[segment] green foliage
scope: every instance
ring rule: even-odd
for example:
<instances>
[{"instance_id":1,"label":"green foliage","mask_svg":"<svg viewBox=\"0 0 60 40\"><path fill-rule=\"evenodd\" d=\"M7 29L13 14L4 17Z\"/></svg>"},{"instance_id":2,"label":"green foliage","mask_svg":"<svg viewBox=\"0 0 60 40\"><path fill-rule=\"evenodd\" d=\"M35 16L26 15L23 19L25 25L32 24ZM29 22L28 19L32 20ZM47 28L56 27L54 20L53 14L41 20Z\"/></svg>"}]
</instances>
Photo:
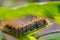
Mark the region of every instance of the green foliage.
<instances>
[{"instance_id":1,"label":"green foliage","mask_svg":"<svg viewBox=\"0 0 60 40\"><path fill-rule=\"evenodd\" d=\"M46 15L48 17L54 18L54 16L60 16L60 13L57 11L60 11L60 8L59 10L60 7L57 7L60 5L60 2L48 2L48 3L43 5L44 9L45 9L44 16Z\"/></svg>"},{"instance_id":2,"label":"green foliage","mask_svg":"<svg viewBox=\"0 0 60 40\"><path fill-rule=\"evenodd\" d=\"M48 3L43 5L42 7L43 7L45 11L44 12L44 16L50 18L51 18L57 22L59 25L60 23L60 2L48 2Z\"/></svg>"},{"instance_id":3,"label":"green foliage","mask_svg":"<svg viewBox=\"0 0 60 40\"><path fill-rule=\"evenodd\" d=\"M0 8L0 17L8 19L13 18L23 17L25 15L34 15L41 16L54 19L55 21L54 17L55 19L55 16L60 16L60 2L47 2L47 3L42 5L38 3L29 3L26 7L22 7L15 10L13 9L4 8Z\"/></svg>"},{"instance_id":4,"label":"green foliage","mask_svg":"<svg viewBox=\"0 0 60 40\"><path fill-rule=\"evenodd\" d=\"M38 39L39 40L60 40L60 33L51 33L53 34L45 35L43 36Z\"/></svg>"},{"instance_id":5,"label":"green foliage","mask_svg":"<svg viewBox=\"0 0 60 40\"><path fill-rule=\"evenodd\" d=\"M60 17L57 16L57 18L55 15L54 19L59 25L60 23Z\"/></svg>"},{"instance_id":6,"label":"green foliage","mask_svg":"<svg viewBox=\"0 0 60 40\"><path fill-rule=\"evenodd\" d=\"M0 32L0 40L6 40L5 37L1 31Z\"/></svg>"},{"instance_id":7,"label":"green foliage","mask_svg":"<svg viewBox=\"0 0 60 40\"><path fill-rule=\"evenodd\" d=\"M42 14L41 11L42 13L42 8L40 4L36 3L32 3L28 5L28 6L24 8L20 8L17 10L22 11L27 14L34 15L41 15Z\"/></svg>"},{"instance_id":8,"label":"green foliage","mask_svg":"<svg viewBox=\"0 0 60 40\"><path fill-rule=\"evenodd\" d=\"M9 8L2 8L4 7L0 8L0 18L4 18L3 17L5 14L6 11L7 13L8 9Z\"/></svg>"},{"instance_id":9,"label":"green foliage","mask_svg":"<svg viewBox=\"0 0 60 40\"><path fill-rule=\"evenodd\" d=\"M38 3L31 3L26 6L27 7L22 7L15 10L14 9L4 8L0 8L0 18L6 18L7 19L16 18L20 17L19 18L24 16L25 15L31 15L42 16L48 18L50 18L54 20L59 24L60 24L60 2L47 2L47 3L42 5ZM31 37L30 36L30 38L31 38ZM24 39L25 39L25 38L24 37ZM34 39L34 38L33 37L33 39Z\"/></svg>"}]
</instances>

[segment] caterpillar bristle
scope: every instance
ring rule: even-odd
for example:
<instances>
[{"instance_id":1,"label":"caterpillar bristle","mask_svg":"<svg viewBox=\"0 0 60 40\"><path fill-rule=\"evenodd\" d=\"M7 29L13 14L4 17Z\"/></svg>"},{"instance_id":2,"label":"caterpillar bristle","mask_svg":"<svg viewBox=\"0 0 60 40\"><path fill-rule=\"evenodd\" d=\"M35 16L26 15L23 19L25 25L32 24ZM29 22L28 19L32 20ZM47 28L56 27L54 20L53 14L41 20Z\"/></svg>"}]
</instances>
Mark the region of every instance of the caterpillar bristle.
<instances>
[{"instance_id":1,"label":"caterpillar bristle","mask_svg":"<svg viewBox=\"0 0 60 40\"><path fill-rule=\"evenodd\" d=\"M20 19L18 19L14 20L16 19L12 20L6 21L6 24L4 28L5 28L11 32L13 33L14 32L15 33L24 35L26 32L35 30L36 29L46 27L44 26L48 24L46 20L47 19L44 19L38 16L26 16Z\"/></svg>"}]
</instances>

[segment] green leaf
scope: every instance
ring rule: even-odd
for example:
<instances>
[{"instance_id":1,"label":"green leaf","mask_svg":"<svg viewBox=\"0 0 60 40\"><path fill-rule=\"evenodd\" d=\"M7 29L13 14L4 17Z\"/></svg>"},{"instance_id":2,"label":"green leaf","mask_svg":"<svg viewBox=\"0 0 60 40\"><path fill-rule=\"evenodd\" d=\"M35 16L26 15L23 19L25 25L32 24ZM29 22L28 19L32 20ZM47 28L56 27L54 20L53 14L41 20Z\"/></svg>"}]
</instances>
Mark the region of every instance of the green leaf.
<instances>
[{"instance_id":1,"label":"green leaf","mask_svg":"<svg viewBox=\"0 0 60 40\"><path fill-rule=\"evenodd\" d=\"M5 37L1 31L0 32L0 39L2 40L6 40Z\"/></svg>"},{"instance_id":2,"label":"green leaf","mask_svg":"<svg viewBox=\"0 0 60 40\"><path fill-rule=\"evenodd\" d=\"M54 19L59 25L60 23L60 17L56 17L55 15Z\"/></svg>"}]
</instances>

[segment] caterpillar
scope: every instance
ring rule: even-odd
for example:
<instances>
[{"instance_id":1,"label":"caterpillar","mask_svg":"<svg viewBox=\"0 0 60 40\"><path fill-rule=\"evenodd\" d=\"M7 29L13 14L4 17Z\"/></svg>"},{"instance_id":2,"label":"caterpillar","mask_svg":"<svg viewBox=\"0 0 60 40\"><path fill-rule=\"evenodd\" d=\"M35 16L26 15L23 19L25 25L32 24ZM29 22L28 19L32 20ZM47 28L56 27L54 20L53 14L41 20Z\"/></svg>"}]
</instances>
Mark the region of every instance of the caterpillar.
<instances>
[{"instance_id":1,"label":"caterpillar","mask_svg":"<svg viewBox=\"0 0 60 40\"><path fill-rule=\"evenodd\" d=\"M9 32L20 34L24 35L26 32L35 30L36 29L46 27L44 26L48 24L48 23L45 18L38 16L28 15L26 16L25 16L21 18L17 18L5 21L6 25L3 27L8 30L9 30Z\"/></svg>"}]
</instances>

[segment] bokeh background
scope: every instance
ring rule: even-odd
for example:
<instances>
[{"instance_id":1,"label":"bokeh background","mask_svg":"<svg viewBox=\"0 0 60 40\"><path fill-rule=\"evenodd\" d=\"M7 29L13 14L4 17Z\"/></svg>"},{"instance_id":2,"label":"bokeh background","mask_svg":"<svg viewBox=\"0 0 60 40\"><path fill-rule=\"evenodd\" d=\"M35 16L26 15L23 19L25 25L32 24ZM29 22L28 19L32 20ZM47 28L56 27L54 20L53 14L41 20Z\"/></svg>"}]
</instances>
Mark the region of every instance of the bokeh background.
<instances>
[{"instance_id":1,"label":"bokeh background","mask_svg":"<svg viewBox=\"0 0 60 40\"><path fill-rule=\"evenodd\" d=\"M60 1L60 0L0 0L0 7L14 7L24 5L27 3L38 2L42 2L55 1ZM54 22L53 26L50 27L42 30L40 31L40 35L45 34L43 33L48 33L53 31L57 31L60 30L60 25L59 25L55 23ZM17 39L9 35L4 33L4 35L5 35L7 40L15 40Z\"/></svg>"},{"instance_id":2,"label":"bokeh background","mask_svg":"<svg viewBox=\"0 0 60 40\"><path fill-rule=\"evenodd\" d=\"M60 0L0 0L0 7L12 7L20 5L25 5L23 4L30 2L28 3L35 2L42 2L53 1L60 1Z\"/></svg>"}]
</instances>

